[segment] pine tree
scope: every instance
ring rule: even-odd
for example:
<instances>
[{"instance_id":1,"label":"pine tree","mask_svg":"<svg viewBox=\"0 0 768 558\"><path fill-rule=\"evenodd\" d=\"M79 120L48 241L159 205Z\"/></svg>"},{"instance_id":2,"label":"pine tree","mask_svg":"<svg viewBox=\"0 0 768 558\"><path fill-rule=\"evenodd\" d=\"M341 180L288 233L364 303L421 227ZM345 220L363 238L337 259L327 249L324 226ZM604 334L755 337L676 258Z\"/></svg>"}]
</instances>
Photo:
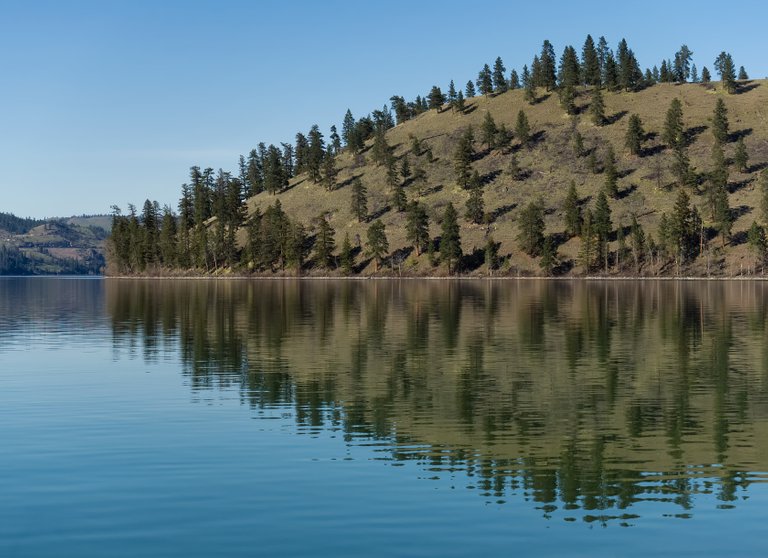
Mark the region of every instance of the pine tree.
<instances>
[{"instance_id":1,"label":"pine tree","mask_svg":"<svg viewBox=\"0 0 768 558\"><path fill-rule=\"evenodd\" d=\"M496 93L498 94L506 92L508 88L508 84L505 75L506 70L500 56L495 61L492 75L493 79L493 86Z\"/></svg>"},{"instance_id":2,"label":"pine tree","mask_svg":"<svg viewBox=\"0 0 768 558\"><path fill-rule=\"evenodd\" d=\"M352 271L353 262L353 258L352 249L348 233L345 234L340 254L340 263L342 270L345 275L350 275Z\"/></svg>"},{"instance_id":3,"label":"pine tree","mask_svg":"<svg viewBox=\"0 0 768 558\"><path fill-rule=\"evenodd\" d=\"M764 224L768 227L768 169L765 169L761 172L759 181L760 195L760 202L761 216Z\"/></svg>"},{"instance_id":4,"label":"pine tree","mask_svg":"<svg viewBox=\"0 0 768 558\"><path fill-rule=\"evenodd\" d=\"M509 88L513 90L515 89L519 89L520 87L520 79L517 72L513 69L511 72L509 82Z\"/></svg>"},{"instance_id":5,"label":"pine tree","mask_svg":"<svg viewBox=\"0 0 768 558\"><path fill-rule=\"evenodd\" d=\"M542 205L539 201L533 201L528 204L520 213L518 220L518 231L517 240L521 250L530 256L535 257L539 255L543 246L544 238L544 209Z\"/></svg>"},{"instance_id":6,"label":"pine tree","mask_svg":"<svg viewBox=\"0 0 768 558\"><path fill-rule=\"evenodd\" d=\"M571 237L579 235L582 221L581 209L579 203L579 199L576 187L575 181L572 180L564 203L563 209L565 216L565 220L566 234Z\"/></svg>"},{"instance_id":7,"label":"pine tree","mask_svg":"<svg viewBox=\"0 0 768 558\"><path fill-rule=\"evenodd\" d=\"M711 76L710 72L706 66L702 68L701 77L701 83L705 84L709 84L711 81Z\"/></svg>"},{"instance_id":8,"label":"pine tree","mask_svg":"<svg viewBox=\"0 0 768 558\"><path fill-rule=\"evenodd\" d=\"M585 152L584 141L582 134L578 130L574 130L572 137L572 144L575 157L580 157L584 156Z\"/></svg>"},{"instance_id":9,"label":"pine tree","mask_svg":"<svg viewBox=\"0 0 768 558\"><path fill-rule=\"evenodd\" d=\"M403 155L399 171L400 175L402 178L404 183L407 184L410 179L412 175L409 159L407 153Z\"/></svg>"},{"instance_id":10,"label":"pine tree","mask_svg":"<svg viewBox=\"0 0 768 558\"><path fill-rule=\"evenodd\" d=\"M630 153L636 156L640 156L642 152L642 144L645 134L640 117L636 114L632 114L629 119L627 131L625 137L625 146Z\"/></svg>"},{"instance_id":11,"label":"pine tree","mask_svg":"<svg viewBox=\"0 0 768 558\"><path fill-rule=\"evenodd\" d=\"M547 39L543 43L541 53L539 60L541 65L541 85L545 87L547 91L555 88L556 84L556 60L554 48Z\"/></svg>"},{"instance_id":12,"label":"pine tree","mask_svg":"<svg viewBox=\"0 0 768 558\"><path fill-rule=\"evenodd\" d=\"M573 86L568 85L560 88L558 93L561 106L567 114L571 115L575 115L577 112L577 108L575 102L575 91Z\"/></svg>"},{"instance_id":13,"label":"pine tree","mask_svg":"<svg viewBox=\"0 0 768 558\"><path fill-rule=\"evenodd\" d=\"M486 144L489 150L495 147L495 141L498 130L495 122L489 110L485 115L481 127L481 142Z\"/></svg>"},{"instance_id":14,"label":"pine tree","mask_svg":"<svg viewBox=\"0 0 768 558\"><path fill-rule=\"evenodd\" d=\"M424 207L416 201L409 202L406 217L406 238L416 250L419 256L430 241L429 234L429 221L427 213Z\"/></svg>"},{"instance_id":15,"label":"pine tree","mask_svg":"<svg viewBox=\"0 0 768 558\"><path fill-rule=\"evenodd\" d=\"M460 238L460 231L457 218L457 214L453 205L450 201L444 212L441 227L440 250L440 256L442 261L446 262L449 275L457 269L462 256L462 252Z\"/></svg>"},{"instance_id":16,"label":"pine tree","mask_svg":"<svg viewBox=\"0 0 768 558\"><path fill-rule=\"evenodd\" d=\"M551 276L554 270L556 262L556 249L551 235L547 235L542 243L541 258L539 264L541 269L545 276Z\"/></svg>"},{"instance_id":17,"label":"pine tree","mask_svg":"<svg viewBox=\"0 0 768 558\"><path fill-rule=\"evenodd\" d=\"M318 126L315 123L312 127L308 135L309 146L307 156L307 168L311 180L316 183L321 182L321 168L325 151L325 146L323 138Z\"/></svg>"},{"instance_id":18,"label":"pine tree","mask_svg":"<svg viewBox=\"0 0 768 558\"><path fill-rule=\"evenodd\" d=\"M352 185L352 190L351 209L352 213L358 220L358 222L362 222L366 221L368 217L367 200L367 190L359 177L353 180Z\"/></svg>"},{"instance_id":19,"label":"pine tree","mask_svg":"<svg viewBox=\"0 0 768 558\"><path fill-rule=\"evenodd\" d=\"M608 242L612 230L611 213L607 198L604 192L600 190L595 203L595 208L593 218L593 226L594 232L600 242L603 243Z\"/></svg>"},{"instance_id":20,"label":"pine tree","mask_svg":"<svg viewBox=\"0 0 768 558\"><path fill-rule=\"evenodd\" d=\"M585 85L600 87L601 83L600 64L594 42L591 35L587 35L582 51L581 72L582 80Z\"/></svg>"},{"instance_id":21,"label":"pine tree","mask_svg":"<svg viewBox=\"0 0 768 558\"><path fill-rule=\"evenodd\" d=\"M449 86L448 94L447 98L450 108L455 111L457 102L457 94L454 82L455 81L451 80Z\"/></svg>"},{"instance_id":22,"label":"pine tree","mask_svg":"<svg viewBox=\"0 0 768 558\"><path fill-rule=\"evenodd\" d=\"M484 66L478 74L478 77L476 82L477 90L483 95L489 95L493 90L493 80L491 70L489 65L485 64Z\"/></svg>"},{"instance_id":23,"label":"pine tree","mask_svg":"<svg viewBox=\"0 0 768 558\"><path fill-rule=\"evenodd\" d=\"M765 261L767 244L766 239L765 229L754 221L753 222L747 234L747 241L754 255L756 265L763 266Z\"/></svg>"},{"instance_id":24,"label":"pine tree","mask_svg":"<svg viewBox=\"0 0 768 558\"><path fill-rule=\"evenodd\" d=\"M613 198L617 198L619 193L618 190L618 171L616 165L616 157L612 145L609 144L605 154L604 165L605 184L604 185L605 192Z\"/></svg>"},{"instance_id":25,"label":"pine tree","mask_svg":"<svg viewBox=\"0 0 768 558\"><path fill-rule=\"evenodd\" d=\"M571 45L565 47L560 60L560 66L558 76L558 80L560 88L567 87L575 87L579 85L580 81L580 67L577 52Z\"/></svg>"},{"instance_id":26,"label":"pine tree","mask_svg":"<svg viewBox=\"0 0 768 558\"><path fill-rule=\"evenodd\" d=\"M714 205L715 209L714 216L714 220L718 231L721 235L723 246L725 245L725 241L730 238L733 222L733 217L728 198L727 188L721 187L715 193Z\"/></svg>"},{"instance_id":27,"label":"pine tree","mask_svg":"<svg viewBox=\"0 0 768 558\"><path fill-rule=\"evenodd\" d=\"M670 106L666 114L665 124L662 139L668 146L674 149L681 147L684 143L684 130L682 105L679 99L675 98L671 102Z\"/></svg>"},{"instance_id":28,"label":"pine tree","mask_svg":"<svg viewBox=\"0 0 768 558\"><path fill-rule=\"evenodd\" d=\"M335 156L330 145L328 150L327 150L323 160L322 173L322 181L327 191L332 191L336 189L337 185L337 181L338 171L336 167Z\"/></svg>"},{"instance_id":29,"label":"pine tree","mask_svg":"<svg viewBox=\"0 0 768 558\"><path fill-rule=\"evenodd\" d=\"M596 248L596 241L593 226L593 219L591 210L587 208L584 214L584 218L581 227L580 236L581 242L578 259L580 264L585 272L589 272L592 268L595 257Z\"/></svg>"},{"instance_id":30,"label":"pine tree","mask_svg":"<svg viewBox=\"0 0 768 558\"><path fill-rule=\"evenodd\" d=\"M444 95L439 87L435 85L431 89L428 98L429 105L429 109L436 109L439 113L446 101L445 95Z\"/></svg>"},{"instance_id":31,"label":"pine tree","mask_svg":"<svg viewBox=\"0 0 768 558\"><path fill-rule=\"evenodd\" d=\"M603 126L606 120L605 115L605 106L602 94L600 88L595 88L592 93L592 98L589 110L592 121L596 126Z\"/></svg>"},{"instance_id":32,"label":"pine tree","mask_svg":"<svg viewBox=\"0 0 768 558\"><path fill-rule=\"evenodd\" d=\"M693 53L686 45L682 45L679 51L675 54L674 63L674 71L676 82L685 83L690 76L691 67L690 66Z\"/></svg>"},{"instance_id":33,"label":"pine tree","mask_svg":"<svg viewBox=\"0 0 768 558\"><path fill-rule=\"evenodd\" d=\"M457 145L454 155L454 170L456 178L456 182L458 186L465 189L469 186L469 182L471 177L471 163L474 156L473 139L474 138L471 126L465 131Z\"/></svg>"},{"instance_id":34,"label":"pine tree","mask_svg":"<svg viewBox=\"0 0 768 558\"><path fill-rule=\"evenodd\" d=\"M733 60L730 54L725 52L721 52L715 61L714 66L720 77L724 88L727 92L732 94L736 92L737 86L736 81L736 75Z\"/></svg>"},{"instance_id":35,"label":"pine tree","mask_svg":"<svg viewBox=\"0 0 768 558\"><path fill-rule=\"evenodd\" d=\"M466 207L465 218L472 223L479 224L482 222L484 215L484 206L482 186L476 170L473 175L472 183L472 187L470 191L470 195L466 203Z\"/></svg>"},{"instance_id":36,"label":"pine tree","mask_svg":"<svg viewBox=\"0 0 768 558\"><path fill-rule=\"evenodd\" d=\"M304 226L298 222L289 222L287 230L287 240L285 250L285 259L288 266L294 268L298 274L304 266L304 262L307 255L307 238Z\"/></svg>"},{"instance_id":37,"label":"pine tree","mask_svg":"<svg viewBox=\"0 0 768 558\"><path fill-rule=\"evenodd\" d=\"M631 250L634 262L635 273L639 273L640 263L646 250L646 241L644 232L642 228L638 223L635 215L633 213L630 228L630 242Z\"/></svg>"},{"instance_id":38,"label":"pine tree","mask_svg":"<svg viewBox=\"0 0 768 558\"><path fill-rule=\"evenodd\" d=\"M460 90L457 95L457 97L455 107L456 111L462 114L464 113L466 109L466 105L463 93Z\"/></svg>"},{"instance_id":39,"label":"pine tree","mask_svg":"<svg viewBox=\"0 0 768 558\"><path fill-rule=\"evenodd\" d=\"M521 109L518 113L516 121L515 131L515 135L520 143L521 146L528 146L531 140L531 129L525 112Z\"/></svg>"},{"instance_id":40,"label":"pine tree","mask_svg":"<svg viewBox=\"0 0 768 558\"><path fill-rule=\"evenodd\" d=\"M344 142L345 146L352 147L356 143L354 138L356 127L356 123L354 118L350 110L348 109L345 114L342 125L342 133L341 135Z\"/></svg>"},{"instance_id":41,"label":"pine tree","mask_svg":"<svg viewBox=\"0 0 768 558\"><path fill-rule=\"evenodd\" d=\"M333 267L333 250L335 249L334 232L326 218L322 213L318 218L317 223L317 231L315 243L315 259L319 267L329 269Z\"/></svg>"},{"instance_id":42,"label":"pine tree","mask_svg":"<svg viewBox=\"0 0 768 558\"><path fill-rule=\"evenodd\" d=\"M742 136L737 141L734 156L734 163L739 172L746 173L748 170L748 162L749 158L747 150Z\"/></svg>"},{"instance_id":43,"label":"pine tree","mask_svg":"<svg viewBox=\"0 0 768 558\"><path fill-rule=\"evenodd\" d=\"M749 79L749 77L744 67L745 66L740 66L737 79L740 81L745 81Z\"/></svg>"},{"instance_id":44,"label":"pine tree","mask_svg":"<svg viewBox=\"0 0 768 558\"><path fill-rule=\"evenodd\" d=\"M698 71L696 65L692 64L690 72L690 81L693 83L698 83L699 81Z\"/></svg>"},{"instance_id":45,"label":"pine tree","mask_svg":"<svg viewBox=\"0 0 768 558\"><path fill-rule=\"evenodd\" d=\"M488 235L484 251L484 257L486 266L490 274L497 269L499 261L498 249L498 245L495 241L492 236Z\"/></svg>"},{"instance_id":46,"label":"pine tree","mask_svg":"<svg viewBox=\"0 0 768 558\"><path fill-rule=\"evenodd\" d=\"M729 134L729 125L726 106L722 98L718 98L713 112L712 125L712 131L716 142L722 145L723 144L727 143Z\"/></svg>"},{"instance_id":47,"label":"pine tree","mask_svg":"<svg viewBox=\"0 0 768 558\"><path fill-rule=\"evenodd\" d=\"M471 80L467 82L465 89L465 95L467 99L475 97L476 93L475 87L472 81Z\"/></svg>"},{"instance_id":48,"label":"pine tree","mask_svg":"<svg viewBox=\"0 0 768 558\"><path fill-rule=\"evenodd\" d=\"M386 164L390 158L392 150L386 139L385 132L382 128L379 128L374 135L374 142L371 151L371 159L379 166Z\"/></svg>"},{"instance_id":49,"label":"pine tree","mask_svg":"<svg viewBox=\"0 0 768 558\"><path fill-rule=\"evenodd\" d=\"M376 219L367 229L367 254L372 257L375 263L374 271L378 271L384 258L388 252L389 246L384 224L380 219Z\"/></svg>"}]
</instances>

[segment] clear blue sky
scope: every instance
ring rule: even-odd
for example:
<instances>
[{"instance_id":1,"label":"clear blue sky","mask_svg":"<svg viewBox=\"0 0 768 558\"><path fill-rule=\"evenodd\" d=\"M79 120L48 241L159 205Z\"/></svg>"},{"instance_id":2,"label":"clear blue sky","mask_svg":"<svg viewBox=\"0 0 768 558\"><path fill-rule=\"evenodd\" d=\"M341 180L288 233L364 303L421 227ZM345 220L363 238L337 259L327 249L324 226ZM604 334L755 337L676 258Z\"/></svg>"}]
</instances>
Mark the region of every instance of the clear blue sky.
<instances>
[{"instance_id":1,"label":"clear blue sky","mask_svg":"<svg viewBox=\"0 0 768 558\"><path fill-rule=\"evenodd\" d=\"M711 67L716 54L725 49L755 78L768 75L766 28L768 9L765 2L649 1L631 5L613 0L528 2L368 1L77 1L2 0L0 8L0 162L0 210L35 217L108 212L111 204L141 203L148 197L175 206L190 165L236 170L237 158L260 142L292 141L296 133L318 123L325 134L332 123L339 124L348 106L357 117L383 105L393 93L411 99L436 84L445 88L451 78L459 85L476 76L481 65L501 56L509 70L530 62L545 37L552 41L559 56L566 43L580 50L587 33L606 36L612 48L625 36L644 68L671 57L683 42L693 50L695 65Z\"/></svg>"}]
</instances>

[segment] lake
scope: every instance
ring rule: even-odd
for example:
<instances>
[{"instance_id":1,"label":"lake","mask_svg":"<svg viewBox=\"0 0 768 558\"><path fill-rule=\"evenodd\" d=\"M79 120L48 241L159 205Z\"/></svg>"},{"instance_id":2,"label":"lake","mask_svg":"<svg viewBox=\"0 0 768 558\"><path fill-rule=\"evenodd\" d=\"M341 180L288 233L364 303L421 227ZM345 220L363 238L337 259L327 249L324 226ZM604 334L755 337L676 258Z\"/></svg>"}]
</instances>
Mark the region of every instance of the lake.
<instances>
[{"instance_id":1,"label":"lake","mask_svg":"<svg viewBox=\"0 0 768 558\"><path fill-rule=\"evenodd\" d=\"M763 531L768 514L768 282L595 281L406 281L134 280L61 278L4 278L0 280L0 556L187 556L692 556L760 556L765 554Z\"/></svg>"}]
</instances>

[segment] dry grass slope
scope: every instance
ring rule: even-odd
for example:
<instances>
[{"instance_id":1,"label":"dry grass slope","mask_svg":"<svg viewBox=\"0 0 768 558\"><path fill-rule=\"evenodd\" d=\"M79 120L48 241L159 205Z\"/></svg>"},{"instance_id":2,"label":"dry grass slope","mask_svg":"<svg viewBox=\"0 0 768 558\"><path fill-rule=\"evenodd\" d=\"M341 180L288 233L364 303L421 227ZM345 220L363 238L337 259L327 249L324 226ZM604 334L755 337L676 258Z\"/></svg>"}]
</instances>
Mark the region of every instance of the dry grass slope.
<instances>
[{"instance_id":1,"label":"dry grass slope","mask_svg":"<svg viewBox=\"0 0 768 558\"><path fill-rule=\"evenodd\" d=\"M520 147L515 139L508 148L488 151L476 141L477 160L472 165L485 179L484 194L486 212L495 215L489 224L475 225L461 219L462 244L465 254L484 248L488 233L500 244L500 252L505 258L500 274L539 274L538 261L520 252L516 242L518 213L527 203L540 197L546 206L547 234L564 232L563 202L571 180L575 181L584 205L592 204L604 181L604 175L590 172L586 157L576 157L571 143L574 120L562 110L555 92L539 91L539 102L531 106L523 100L523 90L514 90L494 97L469 99L466 114L431 110L388 131L386 137L397 158L409 157L410 167L421 166L427 171L427 183L420 198L412 185L405 188L409 199L417 199L428 207L433 237L439 235L438 219L448 202L452 202L462 216L469 193L456 186L453 171L453 153L458 139L468 126L473 126L477 140L484 115L489 111L497 123L513 131L518 110L525 110L537 140L530 148ZM631 214L636 213L641 225L656 238L660 215L671 210L678 190L669 168L671 153L663 148L661 136L666 111L674 97L682 99L685 125L691 138L689 152L692 165L698 173L709 170L712 144L711 119L717 97L725 98L732 137L743 136L750 155L749 173L738 173L732 166L729 180L730 204L737 216L733 230L735 240L717 253L716 274L734 275L751 265L751 258L743 238L753 220L760 220L757 176L768 161L768 82L756 80L742 84L742 93L729 96L718 86L660 84L636 93L604 93L608 124L599 128L591 123L587 112L591 92L580 89L576 102L581 112L574 124L584 138L585 149L594 149L600 161L608 145L612 145L618 156L620 198L610 201L614 225L629 224ZM369 191L369 212L385 222L391 252L408 246L405 236L405 214L391 209L384 167L371 163L369 151L360 157L344 152L338 157L339 187L330 193L304 175L293 178L287 190L276 196L262 193L249 200L250 209L267 207L279 198L285 211L306 224L325 212L336 232L337 247L348 232L354 246L358 236L364 245L367 223L358 223L350 211L351 179L360 177ZM638 113L649 136L643 157L631 156L623 146L629 115ZM403 265L403 272L435 275L446 271L432 268L426 257L411 254ZM558 245L558 257L565 262L576 260L580 241L576 238ZM431 148L434 158L431 163L410 153L412 135ZM507 170L513 154L529 175L523 180L514 180ZM706 274L706 262L696 260L684 272L695 275ZM707 220L703 194L692 194L692 200ZM362 254L358 259L363 274L374 273ZM482 264L469 272L482 275L488 272ZM726 145L726 156L732 158L735 142ZM568 274L580 274L581 268L565 266ZM660 272L646 267L643 274Z\"/></svg>"}]
</instances>

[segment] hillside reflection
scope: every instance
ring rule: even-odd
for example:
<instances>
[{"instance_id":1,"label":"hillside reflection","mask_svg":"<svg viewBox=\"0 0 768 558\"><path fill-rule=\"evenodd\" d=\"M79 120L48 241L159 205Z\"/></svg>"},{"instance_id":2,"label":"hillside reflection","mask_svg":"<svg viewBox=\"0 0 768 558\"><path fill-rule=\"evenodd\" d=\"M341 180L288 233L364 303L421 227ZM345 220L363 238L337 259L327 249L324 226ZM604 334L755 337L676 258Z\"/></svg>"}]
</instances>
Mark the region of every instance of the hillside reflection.
<instances>
[{"instance_id":1,"label":"hillside reflection","mask_svg":"<svg viewBox=\"0 0 768 558\"><path fill-rule=\"evenodd\" d=\"M128 348L152 362L179 351L193 389L239 389L245 402L257 409L289 408L300 433L325 429L342 431L349 444L371 443L390 461L418 460L427 478L461 478L491 501L534 500L544 515L587 520L631 522L649 501L670 508L664 512L686 518L702 494L718 499L725 508L748 496L749 485L768 478L768 352L766 341L768 286L761 283L579 282L147 281L107 281L107 304L116 348Z\"/></svg>"}]
</instances>

